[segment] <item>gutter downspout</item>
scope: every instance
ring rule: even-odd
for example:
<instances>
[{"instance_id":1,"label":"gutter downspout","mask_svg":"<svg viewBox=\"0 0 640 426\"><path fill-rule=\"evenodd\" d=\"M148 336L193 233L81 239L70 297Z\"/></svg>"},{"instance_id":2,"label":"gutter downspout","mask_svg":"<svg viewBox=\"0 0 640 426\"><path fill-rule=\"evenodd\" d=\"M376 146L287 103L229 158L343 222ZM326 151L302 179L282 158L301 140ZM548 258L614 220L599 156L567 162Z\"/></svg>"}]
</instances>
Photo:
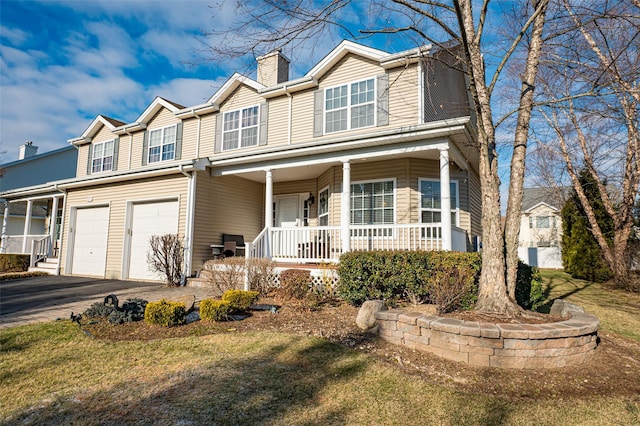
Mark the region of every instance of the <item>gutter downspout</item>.
<instances>
[{"instance_id":1,"label":"gutter downspout","mask_svg":"<svg viewBox=\"0 0 640 426\"><path fill-rule=\"evenodd\" d=\"M4 210L3 215L2 229L1 233L0 248L0 253L6 253L6 238L5 238L7 230L8 225L9 209L9 203L6 199L2 199L2 204L4 205L3 210Z\"/></svg>"},{"instance_id":2,"label":"gutter downspout","mask_svg":"<svg viewBox=\"0 0 640 426\"><path fill-rule=\"evenodd\" d=\"M55 272L56 276L60 276L60 267L63 250L63 244L65 240L63 231L64 229L66 212L67 210L67 189L58 189L58 184L55 184L54 189L59 192L63 193L63 212L61 220L60 229L60 245L59 249L57 266Z\"/></svg>"},{"instance_id":3,"label":"gutter downspout","mask_svg":"<svg viewBox=\"0 0 640 426\"><path fill-rule=\"evenodd\" d=\"M191 274L191 267L193 251L193 243L194 225L193 227L195 208L195 198L196 176L195 170L190 173L184 172L184 165L180 165L179 170L184 176L188 178L187 210L186 215L185 241L183 275L181 281L182 286L186 285L186 280Z\"/></svg>"},{"instance_id":4,"label":"gutter downspout","mask_svg":"<svg viewBox=\"0 0 640 426\"><path fill-rule=\"evenodd\" d=\"M197 116L198 121L197 128L196 151L195 154L195 158L199 158L200 156L201 133L201 116Z\"/></svg>"}]
</instances>

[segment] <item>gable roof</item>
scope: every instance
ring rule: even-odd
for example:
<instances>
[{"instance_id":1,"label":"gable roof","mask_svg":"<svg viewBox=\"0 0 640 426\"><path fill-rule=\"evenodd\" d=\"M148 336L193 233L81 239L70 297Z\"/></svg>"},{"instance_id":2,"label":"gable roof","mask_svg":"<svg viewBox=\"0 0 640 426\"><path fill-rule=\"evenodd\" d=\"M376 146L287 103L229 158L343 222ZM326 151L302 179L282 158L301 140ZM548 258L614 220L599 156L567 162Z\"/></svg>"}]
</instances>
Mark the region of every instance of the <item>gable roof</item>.
<instances>
[{"instance_id":1,"label":"gable roof","mask_svg":"<svg viewBox=\"0 0 640 426\"><path fill-rule=\"evenodd\" d=\"M134 123L124 124L114 129L114 133L120 135L132 132L146 129L147 125L152 118L163 108L168 110L175 114L186 107L158 96L156 97Z\"/></svg>"},{"instance_id":2,"label":"gable roof","mask_svg":"<svg viewBox=\"0 0 640 426\"><path fill-rule=\"evenodd\" d=\"M68 142L76 146L85 144L90 143L92 139L99 130L104 126L108 128L111 131L115 130L118 126L123 126L125 123L119 120L102 115L98 115L91 123L83 133L80 137L68 140Z\"/></svg>"},{"instance_id":3,"label":"gable roof","mask_svg":"<svg viewBox=\"0 0 640 426\"><path fill-rule=\"evenodd\" d=\"M207 103L218 107L234 90L241 85L245 85L258 91L267 87L250 78L236 72L217 90L207 102Z\"/></svg>"},{"instance_id":4,"label":"gable roof","mask_svg":"<svg viewBox=\"0 0 640 426\"><path fill-rule=\"evenodd\" d=\"M522 204L522 211L526 212L543 203L553 209L560 210L570 195L571 187L555 187L553 188L539 187L533 188L524 188Z\"/></svg>"}]
</instances>

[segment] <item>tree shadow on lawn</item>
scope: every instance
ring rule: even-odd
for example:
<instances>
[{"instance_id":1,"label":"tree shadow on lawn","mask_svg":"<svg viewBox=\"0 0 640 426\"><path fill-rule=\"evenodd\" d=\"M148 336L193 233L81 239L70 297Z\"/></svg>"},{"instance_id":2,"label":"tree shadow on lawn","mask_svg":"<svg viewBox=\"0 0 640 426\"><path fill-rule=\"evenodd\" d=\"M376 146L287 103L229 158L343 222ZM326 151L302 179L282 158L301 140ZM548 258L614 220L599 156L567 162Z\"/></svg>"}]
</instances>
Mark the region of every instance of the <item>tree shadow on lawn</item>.
<instances>
[{"instance_id":1,"label":"tree shadow on lawn","mask_svg":"<svg viewBox=\"0 0 640 426\"><path fill-rule=\"evenodd\" d=\"M279 424L285 422L303 424L300 415L308 419L309 424L334 423L345 416L347 408L337 406L329 411L325 410L317 417L313 416L317 407L322 404L318 399L321 391L330 383L334 385L351 379L362 372L371 364L370 360L323 340L315 339L308 345L308 339L295 338L287 343L269 348L258 356L221 362L212 362L194 369L187 369L150 379L141 378L133 382L122 382L111 386L107 389L85 394L81 391L71 398L60 398L17 415L14 419L15 423L60 424L212 424L220 425L255 424Z\"/></svg>"}]
</instances>

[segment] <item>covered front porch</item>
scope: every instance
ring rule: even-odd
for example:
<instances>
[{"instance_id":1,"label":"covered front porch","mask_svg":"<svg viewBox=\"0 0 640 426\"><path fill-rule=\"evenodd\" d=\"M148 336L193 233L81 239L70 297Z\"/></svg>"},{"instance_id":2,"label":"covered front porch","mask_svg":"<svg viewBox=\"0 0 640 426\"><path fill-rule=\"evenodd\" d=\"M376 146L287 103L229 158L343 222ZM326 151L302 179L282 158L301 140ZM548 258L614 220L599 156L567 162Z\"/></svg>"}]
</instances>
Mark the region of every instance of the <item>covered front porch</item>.
<instances>
[{"instance_id":1,"label":"covered front porch","mask_svg":"<svg viewBox=\"0 0 640 426\"><path fill-rule=\"evenodd\" d=\"M466 251L473 249L480 218L472 214L469 193L475 189L470 181L468 161L452 141L445 139L432 141L412 141L396 143L392 146L375 146L329 155L289 155L287 159L256 161L223 160L212 163L212 176L235 176L261 184L263 189L263 205L262 230L254 237L246 233L245 255L249 258L266 258L281 263L299 264L310 263L337 263L343 253L354 250L443 250ZM229 209L233 211L232 200L226 200ZM474 230L473 221L478 223Z\"/></svg>"}]
</instances>

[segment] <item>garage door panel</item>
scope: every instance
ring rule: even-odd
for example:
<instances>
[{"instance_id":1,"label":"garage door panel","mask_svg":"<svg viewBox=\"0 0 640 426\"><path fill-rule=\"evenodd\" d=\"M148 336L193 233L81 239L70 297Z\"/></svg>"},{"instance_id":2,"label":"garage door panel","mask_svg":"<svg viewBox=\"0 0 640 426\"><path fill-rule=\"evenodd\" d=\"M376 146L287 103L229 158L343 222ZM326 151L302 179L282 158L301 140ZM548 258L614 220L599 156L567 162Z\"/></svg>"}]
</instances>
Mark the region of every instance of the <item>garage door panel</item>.
<instances>
[{"instance_id":1,"label":"garage door panel","mask_svg":"<svg viewBox=\"0 0 640 426\"><path fill-rule=\"evenodd\" d=\"M76 210L74 244L71 270L72 274L98 276L104 276L106 261L108 233L109 207L100 207L98 208L85 208Z\"/></svg>"},{"instance_id":2,"label":"garage door panel","mask_svg":"<svg viewBox=\"0 0 640 426\"><path fill-rule=\"evenodd\" d=\"M150 248L149 241L152 235L161 235L169 233L177 233L178 229L178 201L168 201L155 203L133 204L132 209L129 271L129 279L157 280L159 277L150 271L147 261L147 256Z\"/></svg>"}]
</instances>

